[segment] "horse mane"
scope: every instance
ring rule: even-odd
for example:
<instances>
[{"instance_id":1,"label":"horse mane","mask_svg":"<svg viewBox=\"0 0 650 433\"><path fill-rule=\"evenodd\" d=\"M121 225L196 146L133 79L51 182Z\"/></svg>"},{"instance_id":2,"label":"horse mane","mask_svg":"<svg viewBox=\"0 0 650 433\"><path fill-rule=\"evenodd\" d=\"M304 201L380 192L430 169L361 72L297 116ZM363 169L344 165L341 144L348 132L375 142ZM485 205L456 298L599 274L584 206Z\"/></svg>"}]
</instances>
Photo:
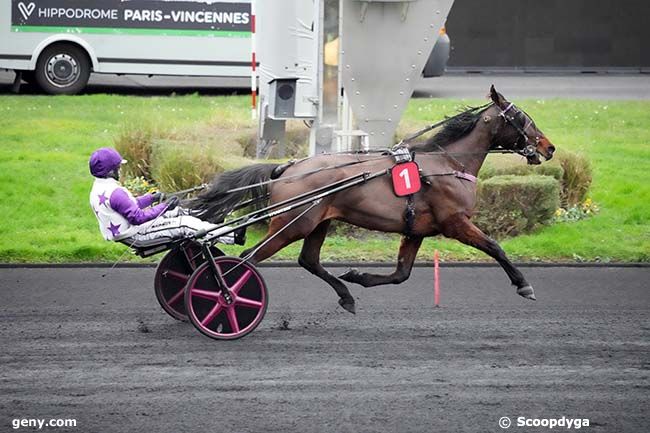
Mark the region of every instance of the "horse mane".
<instances>
[{"instance_id":1,"label":"horse mane","mask_svg":"<svg viewBox=\"0 0 650 433\"><path fill-rule=\"evenodd\" d=\"M446 122L441 130L424 142L416 143L409 145L409 149L413 151L429 152L438 150L445 147L450 144L457 141L470 133L475 127L479 119L481 114L487 107L486 105L477 107L468 107L463 111L456 115L451 117L446 117Z\"/></svg>"}]
</instances>

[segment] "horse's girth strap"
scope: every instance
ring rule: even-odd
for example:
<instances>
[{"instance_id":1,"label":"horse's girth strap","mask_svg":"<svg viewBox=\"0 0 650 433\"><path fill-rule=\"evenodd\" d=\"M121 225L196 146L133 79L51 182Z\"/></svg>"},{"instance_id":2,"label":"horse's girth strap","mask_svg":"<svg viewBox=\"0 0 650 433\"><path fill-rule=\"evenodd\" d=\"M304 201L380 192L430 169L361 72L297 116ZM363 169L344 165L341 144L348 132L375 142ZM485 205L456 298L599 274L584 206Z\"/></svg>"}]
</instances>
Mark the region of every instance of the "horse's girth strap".
<instances>
[{"instance_id":1,"label":"horse's girth strap","mask_svg":"<svg viewBox=\"0 0 650 433\"><path fill-rule=\"evenodd\" d=\"M413 228L415 223L415 217L416 215L415 210L414 199L413 194L407 196L407 207L405 213L405 218L406 226L404 234L408 237L412 236L413 232Z\"/></svg>"}]
</instances>

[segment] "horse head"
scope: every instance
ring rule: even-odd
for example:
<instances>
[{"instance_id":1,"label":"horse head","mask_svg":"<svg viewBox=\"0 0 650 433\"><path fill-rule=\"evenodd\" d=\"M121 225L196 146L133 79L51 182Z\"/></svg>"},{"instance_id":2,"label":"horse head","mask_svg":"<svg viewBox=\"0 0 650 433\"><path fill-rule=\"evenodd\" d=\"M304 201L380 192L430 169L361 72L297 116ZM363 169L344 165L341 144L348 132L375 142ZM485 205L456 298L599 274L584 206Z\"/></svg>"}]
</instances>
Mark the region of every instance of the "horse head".
<instances>
[{"instance_id":1,"label":"horse head","mask_svg":"<svg viewBox=\"0 0 650 433\"><path fill-rule=\"evenodd\" d=\"M543 132L538 129L534 121L526 113L504 98L492 85L490 89L490 97L494 103L495 108L501 121L495 123L495 126L492 132L492 146L514 151L522 156L526 157L528 164L541 164L540 155L549 161L552 158L555 151L555 147L548 139Z\"/></svg>"}]
</instances>

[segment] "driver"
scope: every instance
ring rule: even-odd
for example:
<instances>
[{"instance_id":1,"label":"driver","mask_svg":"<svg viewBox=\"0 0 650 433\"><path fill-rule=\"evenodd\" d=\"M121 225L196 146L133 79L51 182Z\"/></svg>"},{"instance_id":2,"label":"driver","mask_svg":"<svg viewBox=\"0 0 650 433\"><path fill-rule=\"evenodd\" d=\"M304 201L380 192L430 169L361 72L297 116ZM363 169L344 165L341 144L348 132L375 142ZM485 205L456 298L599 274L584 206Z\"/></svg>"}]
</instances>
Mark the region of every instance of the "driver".
<instances>
[{"instance_id":1,"label":"driver","mask_svg":"<svg viewBox=\"0 0 650 433\"><path fill-rule=\"evenodd\" d=\"M163 202L164 194L157 192L143 195L136 198L119 183L120 167L126 162L114 148L100 148L91 155L89 162L90 173L95 177L90 196L90 205L97 218L102 235L106 240L119 241L127 239L137 242L158 239L174 239L193 236L198 230L208 230L216 226L190 215L187 210L179 206L179 198L173 195ZM218 237L219 242L230 244L234 243L233 233ZM230 230L228 226L207 235L212 238Z\"/></svg>"}]
</instances>

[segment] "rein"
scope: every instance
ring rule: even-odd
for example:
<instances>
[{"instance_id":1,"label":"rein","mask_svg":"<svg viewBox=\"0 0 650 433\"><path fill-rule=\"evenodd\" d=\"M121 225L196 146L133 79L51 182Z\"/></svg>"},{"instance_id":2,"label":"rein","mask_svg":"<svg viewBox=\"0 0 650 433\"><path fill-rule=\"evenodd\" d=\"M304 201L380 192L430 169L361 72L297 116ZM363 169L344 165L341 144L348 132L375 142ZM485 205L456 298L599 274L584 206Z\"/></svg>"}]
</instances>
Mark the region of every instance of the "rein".
<instances>
[{"instance_id":1,"label":"rein","mask_svg":"<svg viewBox=\"0 0 650 433\"><path fill-rule=\"evenodd\" d=\"M208 187L210 185L205 183L195 187L183 190L170 193L167 195L174 196L184 196L192 193L198 191L200 191Z\"/></svg>"},{"instance_id":2,"label":"rein","mask_svg":"<svg viewBox=\"0 0 650 433\"><path fill-rule=\"evenodd\" d=\"M518 154L524 157L529 158L535 154L537 145L541 137L535 137L535 144L530 144L530 139L525 130L533 123L529 116L525 115L528 119L523 127L516 123L514 116L508 116L509 110L515 110L519 113L523 113L514 103L511 103L503 110L499 108L499 117L503 118L505 123L513 127L524 141L523 146L518 146L519 139L515 144L514 149L507 149L500 147L481 152L450 152L436 144L440 152L420 152L431 155L442 154L446 156L464 170L464 165L453 156L455 155L474 155L497 154ZM426 127L400 141L393 149L409 143L416 138L450 121L463 114L477 112L496 104L491 102L481 106L472 108L455 116L449 117L435 124Z\"/></svg>"},{"instance_id":3,"label":"rein","mask_svg":"<svg viewBox=\"0 0 650 433\"><path fill-rule=\"evenodd\" d=\"M428 126L405 138L392 148L393 150L406 145L422 135L443 125L453 120L462 115L469 113L479 112L493 105L493 101L478 107L475 107L451 117L448 117L437 123ZM436 148L439 149L439 152L432 152L429 154L440 154L445 156L458 166L462 170L463 174L466 170L465 165L444 148L437 144L435 144Z\"/></svg>"},{"instance_id":4,"label":"rein","mask_svg":"<svg viewBox=\"0 0 650 433\"><path fill-rule=\"evenodd\" d=\"M392 148L400 147L401 145L410 143L413 140L432 130L437 128L462 115L467 113L471 113L483 110L494 104L491 102L480 106L471 108L454 116L448 117L439 122L428 126L401 140L398 144L397 144Z\"/></svg>"}]
</instances>

